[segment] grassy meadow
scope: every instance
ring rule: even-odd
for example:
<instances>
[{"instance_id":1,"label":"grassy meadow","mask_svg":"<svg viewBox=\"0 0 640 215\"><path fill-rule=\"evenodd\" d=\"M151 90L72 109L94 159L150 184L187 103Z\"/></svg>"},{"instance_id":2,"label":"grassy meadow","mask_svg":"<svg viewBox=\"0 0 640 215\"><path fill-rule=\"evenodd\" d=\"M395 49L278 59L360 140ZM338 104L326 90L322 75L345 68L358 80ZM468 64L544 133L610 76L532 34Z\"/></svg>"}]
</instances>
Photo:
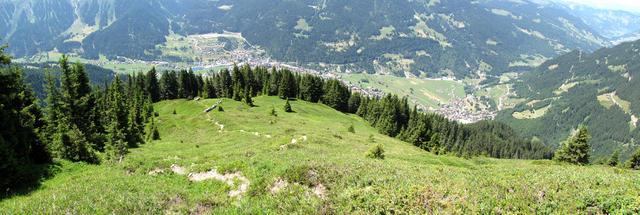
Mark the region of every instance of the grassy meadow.
<instances>
[{"instance_id":1,"label":"grassy meadow","mask_svg":"<svg viewBox=\"0 0 640 215\"><path fill-rule=\"evenodd\" d=\"M640 213L640 172L602 166L577 166L558 164L550 161L502 160L482 157L467 159L450 156L436 156L411 145L379 134L358 116L340 113L324 105L297 101L290 102L294 113L285 113L282 108L285 102L275 97L255 97L253 107L228 99L222 100L223 113L217 109L203 114L204 109L216 103L217 99L196 101L174 100L154 104L159 115L156 119L161 138L134 149L119 163L106 162L98 165L57 161L55 176L43 181L40 187L28 193L0 199L0 214L292 214L578 214L629 214ZM385 159L366 158L367 151L378 144L383 144ZM276 110L277 117L270 114L272 108ZM355 132L348 132L352 125Z\"/></svg>"},{"instance_id":2,"label":"grassy meadow","mask_svg":"<svg viewBox=\"0 0 640 215\"><path fill-rule=\"evenodd\" d=\"M356 84L363 88L371 87L376 88L386 93L390 93L398 95L407 95L411 100L415 100L424 106L436 108L442 105L449 104L453 99L465 97L464 84L455 81L445 80L434 80L414 78L404 78L387 75L357 74L342 74L343 79Z\"/></svg>"}]
</instances>

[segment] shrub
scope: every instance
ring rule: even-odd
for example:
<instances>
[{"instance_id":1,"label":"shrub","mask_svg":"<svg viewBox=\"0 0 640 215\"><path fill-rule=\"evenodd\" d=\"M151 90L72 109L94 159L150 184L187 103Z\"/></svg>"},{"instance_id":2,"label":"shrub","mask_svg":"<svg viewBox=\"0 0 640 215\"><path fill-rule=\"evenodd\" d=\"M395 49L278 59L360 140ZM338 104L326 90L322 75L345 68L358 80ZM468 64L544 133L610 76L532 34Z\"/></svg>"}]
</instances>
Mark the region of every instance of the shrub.
<instances>
[{"instance_id":1,"label":"shrub","mask_svg":"<svg viewBox=\"0 0 640 215\"><path fill-rule=\"evenodd\" d=\"M222 106L218 106L218 111L220 112L224 112L224 108L223 110Z\"/></svg>"},{"instance_id":2,"label":"shrub","mask_svg":"<svg viewBox=\"0 0 640 215\"><path fill-rule=\"evenodd\" d=\"M174 109L172 113L173 114L175 114L173 115L177 114L176 110Z\"/></svg>"},{"instance_id":3,"label":"shrub","mask_svg":"<svg viewBox=\"0 0 640 215\"><path fill-rule=\"evenodd\" d=\"M353 125L350 125L348 128L348 132L355 133L355 130Z\"/></svg>"},{"instance_id":4,"label":"shrub","mask_svg":"<svg viewBox=\"0 0 640 215\"><path fill-rule=\"evenodd\" d=\"M370 158L377 159L383 159L385 158L383 146L381 144L377 144L377 145L370 149L366 156Z\"/></svg>"},{"instance_id":5,"label":"shrub","mask_svg":"<svg viewBox=\"0 0 640 215\"><path fill-rule=\"evenodd\" d=\"M370 134L368 138L368 142L373 143L375 143L375 139L373 135L374 134Z\"/></svg>"},{"instance_id":6,"label":"shrub","mask_svg":"<svg viewBox=\"0 0 640 215\"><path fill-rule=\"evenodd\" d=\"M277 113L274 107L272 105L272 108L269 114L272 116L277 116Z\"/></svg>"}]
</instances>

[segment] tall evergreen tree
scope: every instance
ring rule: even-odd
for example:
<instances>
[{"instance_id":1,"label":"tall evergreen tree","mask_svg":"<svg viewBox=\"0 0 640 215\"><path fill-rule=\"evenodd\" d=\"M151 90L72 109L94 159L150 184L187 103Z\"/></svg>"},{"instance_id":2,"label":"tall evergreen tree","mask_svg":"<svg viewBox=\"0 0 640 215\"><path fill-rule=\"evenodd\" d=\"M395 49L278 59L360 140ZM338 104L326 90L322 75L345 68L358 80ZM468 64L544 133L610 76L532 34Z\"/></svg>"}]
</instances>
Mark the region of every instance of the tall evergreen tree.
<instances>
[{"instance_id":1,"label":"tall evergreen tree","mask_svg":"<svg viewBox=\"0 0 640 215\"><path fill-rule=\"evenodd\" d=\"M242 99L242 93L240 89L240 85L239 83L235 83L233 89L233 94L232 99L236 101L241 101Z\"/></svg>"},{"instance_id":2,"label":"tall evergreen tree","mask_svg":"<svg viewBox=\"0 0 640 215\"><path fill-rule=\"evenodd\" d=\"M172 72L165 72L161 77L160 81L160 85L161 99L165 100L169 100L178 98L178 89L179 87L176 74L174 71L170 71Z\"/></svg>"},{"instance_id":3,"label":"tall evergreen tree","mask_svg":"<svg viewBox=\"0 0 640 215\"><path fill-rule=\"evenodd\" d=\"M590 152L591 148L588 142L591 137L588 133L588 127L584 126L581 126L577 134L569 140L565 142L562 148L558 150L555 154L554 160L562 162L566 162L574 164L580 164L584 165L589 163Z\"/></svg>"},{"instance_id":4,"label":"tall evergreen tree","mask_svg":"<svg viewBox=\"0 0 640 215\"><path fill-rule=\"evenodd\" d=\"M107 143L105 149L106 154L108 159L115 160L121 159L127 152L127 130L129 126L129 115L127 109L124 87L121 79L117 75L115 79L112 83L109 90L109 94L108 121L107 130L109 134Z\"/></svg>"},{"instance_id":5,"label":"tall evergreen tree","mask_svg":"<svg viewBox=\"0 0 640 215\"><path fill-rule=\"evenodd\" d=\"M203 89L203 93L205 98L217 98L215 85L213 79L213 78L206 78L204 81Z\"/></svg>"},{"instance_id":6,"label":"tall evergreen tree","mask_svg":"<svg viewBox=\"0 0 640 215\"><path fill-rule=\"evenodd\" d=\"M280 82L279 80L278 92L278 96L283 99L288 98L295 98L296 96L296 87L295 78L292 73L288 70L287 71L286 69L282 71L282 76Z\"/></svg>"},{"instance_id":7,"label":"tall evergreen tree","mask_svg":"<svg viewBox=\"0 0 640 215\"><path fill-rule=\"evenodd\" d=\"M348 112L351 113L356 113L360 105L361 99L361 95L358 93L351 93L348 102Z\"/></svg>"},{"instance_id":8,"label":"tall evergreen tree","mask_svg":"<svg viewBox=\"0 0 640 215\"><path fill-rule=\"evenodd\" d=\"M221 88L224 92L224 97L227 98L232 98L233 96L234 89L232 88L236 87L233 85L232 78L228 70L226 70L226 69L222 71L220 76L221 84Z\"/></svg>"},{"instance_id":9,"label":"tall evergreen tree","mask_svg":"<svg viewBox=\"0 0 640 215\"><path fill-rule=\"evenodd\" d=\"M23 182L23 179L29 170L29 165L35 163L43 163L49 161L49 155L45 145L43 133L46 125L44 118L31 89L24 82L22 75L22 70L15 66L11 66L11 57L3 53L7 45L0 46L0 140L0 181L0 189L4 190L7 188Z\"/></svg>"},{"instance_id":10,"label":"tall evergreen tree","mask_svg":"<svg viewBox=\"0 0 640 215\"><path fill-rule=\"evenodd\" d=\"M161 95L160 93L160 89L157 77L157 72L154 66L152 69L146 73L144 81L145 85L145 89L148 94L150 97L152 102L156 102L160 101Z\"/></svg>"},{"instance_id":11,"label":"tall evergreen tree","mask_svg":"<svg viewBox=\"0 0 640 215\"><path fill-rule=\"evenodd\" d=\"M247 86L246 84L244 92L244 100L247 105L252 106L253 106L252 96L251 96L253 93L253 88L249 88L248 84Z\"/></svg>"}]
</instances>

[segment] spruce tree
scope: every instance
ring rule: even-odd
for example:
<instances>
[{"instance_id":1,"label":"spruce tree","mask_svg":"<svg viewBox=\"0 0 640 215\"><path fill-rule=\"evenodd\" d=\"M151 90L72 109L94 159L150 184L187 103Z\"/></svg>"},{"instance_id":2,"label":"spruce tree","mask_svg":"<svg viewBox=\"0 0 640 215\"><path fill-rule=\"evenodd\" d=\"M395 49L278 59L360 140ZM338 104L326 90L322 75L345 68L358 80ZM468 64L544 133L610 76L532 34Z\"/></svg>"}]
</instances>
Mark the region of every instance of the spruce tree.
<instances>
[{"instance_id":1,"label":"spruce tree","mask_svg":"<svg viewBox=\"0 0 640 215\"><path fill-rule=\"evenodd\" d=\"M160 101L160 89L157 77L157 73L155 67L152 67L152 69L146 73L144 81L146 91L150 97L152 102L154 103Z\"/></svg>"},{"instance_id":2,"label":"spruce tree","mask_svg":"<svg viewBox=\"0 0 640 215\"><path fill-rule=\"evenodd\" d=\"M607 164L610 166L617 166L619 163L620 158L619 157L619 152L617 149L611 156L608 161Z\"/></svg>"},{"instance_id":3,"label":"spruce tree","mask_svg":"<svg viewBox=\"0 0 640 215\"><path fill-rule=\"evenodd\" d=\"M638 148L630 157L630 159L626 162L626 166L633 169L640 170L640 148Z\"/></svg>"},{"instance_id":4,"label":"spruce tree","mask_svg":"<svg viewBox=\"0 0 640 215\"><path fill-rule=\"evenodd\" d=\"M22 75L22 70L17 65L11 66L11 57L3 53L7 45L0 46L0 118L2 122L0 122L0 188L3 192L8 188L25 182L23 177L31 170L30 165L34 163L42 163L50 161L48 151L46 150L43 132L46 125L44 118L31 89L25 84Z\"/></svg>"},{"instance_id":5,"label":"spruce tree","mask_svg":"<svg viewBox=\"0 0 640 215\"><path fill-rule=\"evenodd\" d=\"M246 84L246 80L243 73L240 70L236 64L235 63L233 67L232 78L232 83L234 86L235 87L234 90L238 89L240 90L244 89ZM239 93L239 95L242 95L242 93Z\"/></svg>"},{"instance_id":6,"label":"spruce tree","mask_svg":"<svg viewBox=\"0 0 640 215\"><path fill-rule=\"evenodd\" d=\"M285 112L293 112L293 111L290 104L288 99L286 99L286 101L283 109L284 109Z\"/></svg>"},{"instance_id":7,"label":"spruce tree","mask_svg":"<svg viewBox=\"0 0 640 215\"><path fill-rule=\"evenodd\" d=\"M253 105L253 104L251 96L253 93L253 88L249 88L248 84L246 87L245 85L244 96L244 100L246 104L252 107Z\"/></svg>"},{"instance_id":8,"label":"spruce tree","mask_svg":"<svg viewBox=\"0 0 640 215\"><path fill-rule=\"evenodd\" d=\"M361 97L359 93L352 93L349 98L348 101L348 108L347 108L349 113L356 113L360 105L361 99Z\"/></svg>"},{"instance_id":9,"label":"spruce tree","mask_svg":"<svg viewBox=\"0 0 640 215\"><path fill-rule=\"evenodd\" d=\"M162 100L169 100L178 98L178 83L176 73L173 71L169 72L166 72L162 74L160 81L160 96Z\"/></svg>"},{"instance_id":10,"label":"spruce tree","mask_svg":"<svg viewBox=\"0 0 640 215\"><path fill-rule=\"evenodd\" d=\"M127 135L129 127L129 117L128 108L126 102L125 94L121 79L117 75L115 79L112 83L109 92L108 125L107 133L108 131L107 143L105 147L105 152L109 160L120 160L127 152Z\"/></svg>"},{"instance_id":11,"label":"spruce tree","mask_svg":"<svg viewBox=\"0 0 640 215\"><path fill-rule=\"evenodd\" d=\"M590 146L588 142L591 137L588 133L588 127L584 126L581 126L577 134L568 141L564 143L563 147L556 152L554 158L557 161L584 165L589 163L589 158Z\"/></svg>"},{"instance_id":12,"label":"spruce tree","mask_svg":"<svg viewBox=\"0 0 640 215\"><path fill-rule=\"evenodd\" d=\"M232 98L233 96L234 89L233 88L234 86L232 82L232 78L228 70L225 69L225 70L221 72L220 83L221 81L221 89L223 90L225 99L226 98Z\"/></svg>"},{"instance_id":13,"label":"spruce tree","mask_svg":"<svg viewBox=\"0 0 640 215\"><path fill-rule=\"evenodd\" d=\"M236 101L241 101L242 99L242 93L240 89L240 85L237 83L235 84L234 85L233 91L233 95L232 99Z\"/></svg>"}]
</instances>

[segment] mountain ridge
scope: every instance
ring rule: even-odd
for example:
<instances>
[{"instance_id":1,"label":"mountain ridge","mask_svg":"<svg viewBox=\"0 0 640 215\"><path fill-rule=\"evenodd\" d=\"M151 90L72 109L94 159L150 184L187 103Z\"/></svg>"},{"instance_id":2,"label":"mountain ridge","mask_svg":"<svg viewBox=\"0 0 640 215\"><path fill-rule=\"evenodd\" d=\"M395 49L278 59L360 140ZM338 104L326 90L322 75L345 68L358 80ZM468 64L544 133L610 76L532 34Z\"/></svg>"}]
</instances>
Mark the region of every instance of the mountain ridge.
<instances>
[{"instance_id":1,"label":"mountain ridge","mask_svg":"<svg viewBox=\"0 0 640 215\"><path fill-rule=\"evenodd\" d=\"M16 6L9 1L0 2L0 16L15 17L19 20L4 25L15 27L8 32L0 32L12 45L9 51L18 57L54 50L65 53L76 53L91 59L105 58L112 59L118 56L144 60L155 60L162 53L154 47L167 42L166 37L172 33L186 35L228 31L241 33L250 43L264 48L271 57L278 61L291 62L320 70L333 70L339 67L361 72L393 74L403 76L405 71L423 77L454 76L458 78L475 77L512 71L529 70L537 65L518 62L550 58L574 49L591 51L606 45L606 41L580 20L561 10L524 1L517 2L501 0L471 2L459 0L453 1L401 1L375 0L371 2L358 2L339 0L322 1L316 0L290 1L277 0L267 4L262 0L222 1L188 0L162 0L126 2L122 0L95 0L61 1L31 0L25 3L42 2L55 16L31 20L26 16L12 13ZM26 40L17 34L38 31ZM85 24L73 26L73 22ZM21 11L29 9L25 5ZM55 38L51 43L46 41Z\"/></svg>"}]
</instances>

